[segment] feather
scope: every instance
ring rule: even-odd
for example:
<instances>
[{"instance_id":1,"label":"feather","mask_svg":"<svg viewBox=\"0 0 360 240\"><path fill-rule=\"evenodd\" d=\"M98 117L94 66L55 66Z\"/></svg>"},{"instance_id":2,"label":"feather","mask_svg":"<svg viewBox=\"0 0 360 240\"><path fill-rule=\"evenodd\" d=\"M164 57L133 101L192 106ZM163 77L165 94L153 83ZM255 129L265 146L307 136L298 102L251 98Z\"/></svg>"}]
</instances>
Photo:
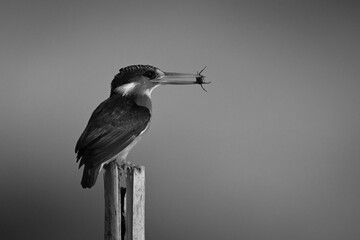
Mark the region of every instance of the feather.
<instances>
[{"instance_id":1,"label":"feather","mask_svg":"<svg viewBox=\"0 0 360 240\"><path fill-rule=\"evenodd\" d=\"M75 150L77 154L77 161L79 161L79 168L84 164L84 175L88 174L90 179L96 175L92 185L95 183L97 174L100 170L100 166L113 158L122 151L138 137L145 130L149 123L150 119L150 110L145 107L137 105L134 99L124 97L120 95L115 95L102 102L95 110L91 116L86 128L80 137L76 145ZM93 172L94 169L98 171Z\"/></svg>"}]
</instances>

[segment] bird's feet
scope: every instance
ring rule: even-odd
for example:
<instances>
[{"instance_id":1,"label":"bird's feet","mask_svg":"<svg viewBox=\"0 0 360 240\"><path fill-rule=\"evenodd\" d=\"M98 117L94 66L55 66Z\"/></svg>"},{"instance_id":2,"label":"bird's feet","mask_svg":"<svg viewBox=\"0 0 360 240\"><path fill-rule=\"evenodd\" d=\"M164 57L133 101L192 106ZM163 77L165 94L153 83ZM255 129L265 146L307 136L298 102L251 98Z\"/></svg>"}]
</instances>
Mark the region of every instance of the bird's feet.
<instances>
[{"instance_id":1,"label":"bird's feet","mask_svg":"<svg viewBox=\"0 0 360 240\"><path fill-rule=\"evenodd\" d=\"M133 169L140 170L141 168L141 166L133 164L133 163L127 161L123 162L120 166L120 168L121 168L125 170L135 170Z\"/></svg>"}]
</instances>

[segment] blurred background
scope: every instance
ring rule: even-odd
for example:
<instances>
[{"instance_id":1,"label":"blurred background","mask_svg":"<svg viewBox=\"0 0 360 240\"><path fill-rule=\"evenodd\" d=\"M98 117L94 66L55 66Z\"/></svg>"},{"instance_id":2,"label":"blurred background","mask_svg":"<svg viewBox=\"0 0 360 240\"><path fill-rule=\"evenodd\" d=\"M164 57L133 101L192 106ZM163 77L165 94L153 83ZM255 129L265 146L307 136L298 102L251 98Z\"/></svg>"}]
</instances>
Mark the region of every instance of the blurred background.
<instances>
[{"instance_id":1,"label":"blurred background","mask_svg":"<svg viewBox=\"0 0 360 240\"><path fill-rule=\"evenodd\" d=\"M129 161L146 166L146 236L148 240L163 239L308 239L359 239L360 233L360 78L360 4L356 1L116 1L5 1L0 5L0 110L1 116L0 133L0 235L2 239L102 239L104 219L103 179L101 175L95 187L90 190L81 189L80 182L82 173L75 161L74 147L93 110L109 96L110 82L121 67L134 64L151 64L165 71L194 73L206 66L207 94L198 86L164 86L153 91L153 118L149 132L129 155Z\"/></svg>"}]
</instances>

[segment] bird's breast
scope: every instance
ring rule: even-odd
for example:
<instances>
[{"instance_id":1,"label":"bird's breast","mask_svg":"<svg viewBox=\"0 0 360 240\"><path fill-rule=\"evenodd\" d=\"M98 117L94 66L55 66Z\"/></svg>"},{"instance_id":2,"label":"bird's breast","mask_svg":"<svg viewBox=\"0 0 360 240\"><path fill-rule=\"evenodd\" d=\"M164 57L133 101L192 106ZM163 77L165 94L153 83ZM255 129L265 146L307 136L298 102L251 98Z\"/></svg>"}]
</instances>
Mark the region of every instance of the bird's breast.
<instances>
[{"instance_id":1,"label":"bird's breast","mask_svg":"<svg viewBox=\"0 0 360 240\"><path fill-rule=\"evenodd\" d=\"M114 161L112 160L117 159L122 162L125 162L127 157L129 153L132 149L141 139L143 135L148 129L150 125L150 122L149 122L146 127L131 143L119 153L115 156L107 161L103 164L101 165L107 164L109 162Z\"/></svg>"},{"instance_id":2,"label":"bird's breast","mask_svg":"<svg viewBox=\"0 0 360 240\"><path fill-rule=\"evenodd\" d=\"M142 94L140 95L135 95L134 98L135 103L139 106L141 106L145 107L149 109L150 113L152 112L152 104L150 96L146 94Z\"/></svg>"}]
</instances>

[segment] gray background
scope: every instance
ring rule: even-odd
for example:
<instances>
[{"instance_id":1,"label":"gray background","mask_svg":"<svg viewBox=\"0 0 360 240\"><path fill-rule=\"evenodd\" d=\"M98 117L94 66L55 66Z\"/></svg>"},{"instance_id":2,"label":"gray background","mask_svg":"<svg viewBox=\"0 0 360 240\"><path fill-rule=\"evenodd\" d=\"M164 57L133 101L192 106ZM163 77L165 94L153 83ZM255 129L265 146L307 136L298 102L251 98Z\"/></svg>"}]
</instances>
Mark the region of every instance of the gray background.
<instances>
[{"instance_id":1,"label":"gray background","mask_svg":"<svg viewBox=\"0 0 360 240\"><path fill-rule=\"evenodd\" d=\"M74 146L95 107L109 95L110 83L119 68L134 64L151 64L163 70L194 73L206 65L207 80L212 81L207 94L197 86L166 86L153 91L153 119L149 132L129 155L129 160L146 166L146 232L148 240L161 239L359 239L360 233L360 124L360 82L359 77L360 7L358 1L126 1L2 1L0 8L0 111L1 115L0 220L0 239L103 239L103 184L101 175L94 189L84 191L80 185L81 173L75 162Z\"/></svg>"}]
</instances>

